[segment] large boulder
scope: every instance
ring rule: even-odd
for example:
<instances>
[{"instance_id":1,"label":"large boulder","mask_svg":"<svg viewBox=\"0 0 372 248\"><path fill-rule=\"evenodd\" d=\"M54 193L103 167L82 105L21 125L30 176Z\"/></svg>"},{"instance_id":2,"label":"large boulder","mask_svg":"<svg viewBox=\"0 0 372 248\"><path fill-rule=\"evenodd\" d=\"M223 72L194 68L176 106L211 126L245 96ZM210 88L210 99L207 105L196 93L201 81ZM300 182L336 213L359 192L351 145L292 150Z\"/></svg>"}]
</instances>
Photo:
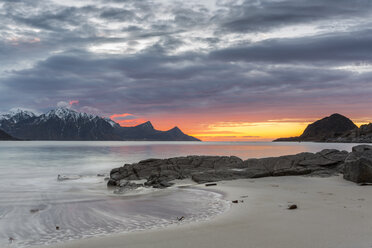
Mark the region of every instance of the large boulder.
<instances>
[{"instance_id":1,"label":"large boulder","mask_svg":"<svg viewBox=\"0 0 372 248\"><path fill-rule=\"evenodd\" d=\"M372 146L366 145L354 146L351 153L347 157L343 166L344 179L358 183L372 183Z\"/></svg>"}]
</instances>

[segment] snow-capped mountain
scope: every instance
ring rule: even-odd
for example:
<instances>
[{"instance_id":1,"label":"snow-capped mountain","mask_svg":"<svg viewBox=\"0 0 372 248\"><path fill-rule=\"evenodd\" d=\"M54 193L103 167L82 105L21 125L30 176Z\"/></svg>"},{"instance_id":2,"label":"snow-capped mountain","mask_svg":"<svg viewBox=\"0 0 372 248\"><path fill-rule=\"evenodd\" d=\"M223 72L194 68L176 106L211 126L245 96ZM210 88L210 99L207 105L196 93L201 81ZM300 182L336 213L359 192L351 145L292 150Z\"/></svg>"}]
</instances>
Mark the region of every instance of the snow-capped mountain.
<instances>
[{"instance_id":1,"label":"snow-capped mountain","mask_svg":"<svg viewBox=\"0 0 372 248\"><path fill-rule=\"evenodd\" d=\"M107 118L103 118L98 116L86 113L78 112L74 110L66 108L58 108L45 113L47 114L40 115L40 116L37 121L39 123L47 122L52 119L58 119L66 123L68 122L85 123L94 122L92 123L102 122L102 121L107 123L113 127L119 127L120 125L112 120Z\"/></svg>"},{"instance_id":2,"label":"snow-capped mountain","mask_svg":"<svg viewBox=\"0 0 372 248\"><path fill-rule=\"evenodd\" d=\"M0 114L0 121L3 120L7 120L13 123L16 123L23 120L31 118L38 116L31 111L19 109L15 109L13 110L12 110L8 113L4 114Z\"/></svg>"},{"instance_id":3,"label":"snow-capped mountain","mask_svg":"<svg viewBox=\"0 0 372 248\"><path fill-rule=\"evenodd\" d=\"M173 129L166 131L155 130L150 121L134 127L122 127L117 123L110 119L85 113L78 112L74 110L66 108L58 108L41 115L37 115L29 111L21 110L12 111L6 114L0 115L0 128L11 135L17 138L27 140L171 140L196 141L196 138L183 134L180 129L176 136Z\"/></svg>"}]
</instances>

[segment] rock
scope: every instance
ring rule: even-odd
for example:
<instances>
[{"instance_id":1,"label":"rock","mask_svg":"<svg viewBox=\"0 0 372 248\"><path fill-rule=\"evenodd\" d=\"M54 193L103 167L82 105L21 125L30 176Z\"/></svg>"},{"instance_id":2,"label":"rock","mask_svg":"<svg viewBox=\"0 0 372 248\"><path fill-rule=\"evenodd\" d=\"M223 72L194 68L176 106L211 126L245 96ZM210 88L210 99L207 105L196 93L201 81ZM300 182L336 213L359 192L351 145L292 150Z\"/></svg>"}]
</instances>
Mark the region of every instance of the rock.
<instances>
[{"instance_id":1,"label":"rock","mask_svg":"<svg viewBox=\"0 0 372 248\"><path fill-rule=\"evenodd\" d=\"M348 155L347 151L341 151L329 149L316 153L303 153L292 155L277 157L257 159L250 159L243 161L239 158L233 156L229 157L225 156L196 156L178 157L166 159L147 159L134 164L126 164L122 167L113 169L110 174L110 179L107 186L118 186L123 179L129 181L134 180L146 179L145 187L164 188L173 185L169 182L176 179L190 178L197 183L205 183L243 178L255 178L271 176L306 175L311 174L332 175L338 172L340 166Z\"/></svg>"},{"instance_id":2,"label":"rock","mask_svg":"<svg viewBox=\"0 0 372 248\"><path fill-rule=\"evenodd\" d=\"M117 187L118 185L118 181L117 181L113 179L109 179L107 183L107 186L110 187Z\"/></svg>"},{"instance_id":3,"label":"rock","mask_svg":"<svg viewBox=\"0 0 372 248\"><path fill-rule=\"evenodd\" d=\"M365 157L361 157L357 159L352 161L346 162L344 165L344 179L357 183L372 183L372 159L370 158Z\"/></svg>"},{"instance_id":4,"label":"rock","mask_svg":"<svg viewBox=\"0 0 372 248\"><path fill-rule=\"evenodd\" d=\"M139 184L132 182L128 180L121 180L119 181L113 181L111 182L115 184L112 186L117 186L118 188L113 192L116 194L121 194L144 186L143 184Z\"/></svg>"},{"instance_id":5,"label":"rock","mask_svg":"<svg viewBox=\"0 0 372 248\"><path fill-rule=\"evenodd\" d=\"M77 180L81 178L81 176L79 175L69 175L71 176L63 175L58 175L57 178L58 181L74 180Z\"/></svg>"},{"instance_id":6,"label":"rock","mask_svg":"<svg viewBox=\"0 0 372 248\"><path fill-rule=\"evenodd\" d=\"M360 128L356 128L346 133L334 140L332 140L330 141L337 142L343 142L362 143L372 143L372 123L370 123L366 125L362 125Z\"/></svg>"},{"instance_id":7,"label":"rock","mask_svg":"<svg viewBox=\"0 0 372 248\"><path fill-rule=\"evenodd\" d=\"M348 155L343 166L344 179L358 183L372 183L372 146L363 145L359 145L352 148L352 152Z\"/></svg>"},{"instance_id":8,"label":"rock","mask_svg":"<svg viewBox=\"0 0 372 248\"><path fill-rule=\"evenodd\" d=\"M288 206L288 208L289 210L293 210L298 208L296 204L292 204Z\"/></svg>"},{"instance_id":9,"label":"rock","mask_svg":"<svg viewBox=\"0 0 372 248\"><path fill-rule=\"evenodd\" d=\"M188 156L186 157L179 157L167 159L147 159L134 164L126 164L122 167L113 169L110 173L110 180L119 181L124 179L129 180L136 180L147 179L146 186L159 187L159 188L171 186L170 181L177 179L191 178L195 172L203 172L220 170L224 170L230 168L238 168L242 161L241 159L233 156L230 157L226 156Z\"/></svg>"},{"instance_id":10,"label":"rock","mask_svg":"<svg viewBox=\"0 0 372 248\"><path fill-rule=\"evenodd\" d=\"M359 146L355 146L352 148L352 152L363 152L368 150L372 150L372 146L370 145L357 145Z\"/></svg>"},{"instance_id":11,"label":"rock","mask_svg":"<svg viewBox=\"0 0 372 248\"><path fill-rule=\"evenodd\" d=\"M215 183L208 183L204 185L208 187L209 186L217 186L217 184Z\"/></svg>"},{"instance_id":12,"label":"rock","mask_svg":"<svg viewBox=\"0 0 372 248\"><path fill-rule=\"evenodd\" d=\"M145 181L145 186L150 186L154 188L164 188L169 187L173 185L173 183L170 183L167 177L163 177L156 175L152 175L147 181L146 183Z\"/></svg>"}]
</instances>

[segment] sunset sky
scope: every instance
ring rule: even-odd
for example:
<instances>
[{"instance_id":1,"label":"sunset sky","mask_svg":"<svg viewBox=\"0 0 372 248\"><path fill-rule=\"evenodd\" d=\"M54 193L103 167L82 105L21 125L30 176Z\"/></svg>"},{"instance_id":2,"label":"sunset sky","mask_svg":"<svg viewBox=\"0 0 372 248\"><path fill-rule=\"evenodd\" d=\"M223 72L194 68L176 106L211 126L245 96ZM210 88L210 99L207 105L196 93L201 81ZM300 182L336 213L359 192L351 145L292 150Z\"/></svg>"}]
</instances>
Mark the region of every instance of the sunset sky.
<instances>
[{"instance_id":1,"label":"sunset sky","mask_svg":"<svg viewBox=\"0 0 372 248\"><path fill-rule=\"evenodd\" d=\"M177 126L186 133L205 140L269 140L274 138L299 135L308 123L334 113L341 113L359 124L372 122L372 0L192 0L186 1L152 0L0 0L0 112L7 112L13 108L22 108L41 113L60 106L112 118L122 125L131 126L150 120L157 129L164 130Z\"/></svg>"}]
</instances>

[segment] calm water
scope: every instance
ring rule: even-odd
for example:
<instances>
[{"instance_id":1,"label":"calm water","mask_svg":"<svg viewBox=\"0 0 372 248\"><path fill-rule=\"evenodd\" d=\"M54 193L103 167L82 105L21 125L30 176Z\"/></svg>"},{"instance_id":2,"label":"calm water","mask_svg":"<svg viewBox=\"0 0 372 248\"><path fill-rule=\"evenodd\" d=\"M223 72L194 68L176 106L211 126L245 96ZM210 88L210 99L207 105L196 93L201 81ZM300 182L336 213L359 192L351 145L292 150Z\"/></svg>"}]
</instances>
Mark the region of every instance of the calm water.
<instances>
[{"instance_id":1,"label":"calm water","mask_svg":"<svg viewBox=\"0 0 372 248\"><path fill-rule=\"evenodd\" d=\"M316 152L326 148L333 148L350 151L353 144L289 143L254 142L67 142L27 142L0 142L0 247L24 247L111 233L139 230L170 225L177 222L177 217L185 216L187 221L207 219L227 209L228 205L218 193L188 189L170 189L137 196L117 196L107 189L103 177L97 177L97 173L108 174L111 168L149 158L161 158L190 155L233 155L244 158L276 156L304 152ZM81 176L79 180L57 181L57 174L72 176ZM15 241L9 244L9 237L14 237ZM60 230L56 230L56 226L60 226Z\"/></svg>"}]
</instances>

